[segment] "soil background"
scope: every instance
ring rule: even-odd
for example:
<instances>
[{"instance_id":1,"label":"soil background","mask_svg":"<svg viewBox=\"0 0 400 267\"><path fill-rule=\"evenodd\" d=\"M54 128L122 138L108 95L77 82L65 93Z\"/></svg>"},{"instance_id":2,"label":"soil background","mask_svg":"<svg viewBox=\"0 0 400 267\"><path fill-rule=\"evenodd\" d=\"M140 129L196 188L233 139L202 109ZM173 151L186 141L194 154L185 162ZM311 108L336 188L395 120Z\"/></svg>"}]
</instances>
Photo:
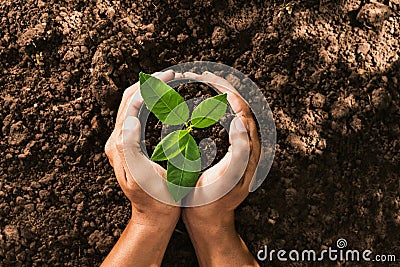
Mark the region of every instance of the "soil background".
<instances>
[{"instance_id":1,"label":"soil background","mask_svg":"<svg viewBox=\"0 0 400 267\"><path fill-rule=\"evenodd\" d=\"M322 249L335 246L337 238L345 238L350 249L370 249L375 254L395 254L400 261L400 94L399 90L400 68L400 4L399 0L369 1L352 0L346 1L315 0L305 1L229 1L209 0L180 1L34 0L18 1L0 0L0 266L95 266L100 264L119 237L130 217L130 205L118 185L104 152L104 145L113 128L118 106L125 88L137 81L139 71L151 73L181 62L200 60L217 61L234 67L248 75L260 86L274 114L278 136L276 157L266 182L236 210L237 229L254 254L265 245L270 249ZM197 266L196 257L183 225L179 224L168 246L163 266ZM289 263L275 261L270 266L378 266L371 263L328 262L315 264L305 262ZM400 266L398 262L383 266Z\"/></svg>"}]
</instances>

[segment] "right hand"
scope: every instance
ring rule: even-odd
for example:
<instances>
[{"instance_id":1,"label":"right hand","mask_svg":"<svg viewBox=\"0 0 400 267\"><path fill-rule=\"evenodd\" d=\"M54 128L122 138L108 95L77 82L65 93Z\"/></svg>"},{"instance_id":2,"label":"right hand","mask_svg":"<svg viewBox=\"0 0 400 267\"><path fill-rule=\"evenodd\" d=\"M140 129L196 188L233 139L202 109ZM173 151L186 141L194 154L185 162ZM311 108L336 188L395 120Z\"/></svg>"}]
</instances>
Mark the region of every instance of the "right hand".
<instances>
[{"instance_id":1,"label":"right hand","mask_svg":"<svg viewBox=\"0 0 400 267\"><path fill-rule=\"evenodd\" d=\"M234 211L238 206L247 196L249 192L249 188L256 171L260 154L260 143L256 126L248 105L228 81L209 72L206 72L201 75L190 73L185 73L184 77L208 82L217 88L222 93L227 93L229 103L237 116L231 123L229 135L229 141L231 145L228 152L220 162L203 173L198 180L197 186L203 186L208 184L215 183L210 191L209 187L205 190L200 190L196 189L196 195L188 195L188 200L197 198L195 197L207 198L207 194L210 195L216 194L214 190L220 190L219 186L223 187L230 180L236 180L240 179L231 191L221 198L204 206L184 208L182 212L183 220L188 227L200 227L204 225L231 225L234 220Z\"/></svg>"}]
</instances>

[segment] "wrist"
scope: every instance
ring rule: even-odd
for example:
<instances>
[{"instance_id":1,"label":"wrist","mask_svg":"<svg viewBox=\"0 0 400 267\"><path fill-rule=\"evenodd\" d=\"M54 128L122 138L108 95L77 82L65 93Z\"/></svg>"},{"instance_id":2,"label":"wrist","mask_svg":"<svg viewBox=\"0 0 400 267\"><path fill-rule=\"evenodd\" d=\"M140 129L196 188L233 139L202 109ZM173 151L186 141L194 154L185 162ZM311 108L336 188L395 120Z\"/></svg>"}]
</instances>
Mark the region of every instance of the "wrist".
<instances>
[{"instance_id":1,"label":"wrist","mask_svg":"<svg viewBox=\"0 0 400 267\"><path fill-rule=\"evenodd\" d=\"M146 213L141 213L137 211L132 211L132 217L117 243L104 262L102 266L161 266L162 259L169 241L174 229L175 225L173 221L164 222L157 217L150 220Z\"/></svg>"},{"instance_id":2,"label":"wrist","mask_svg":"<svg viewBox=\"0 0 400 267\"><path fill-rule=\"evenodd\" d=\"M187 229L194 232L203 232L208 234L217 235L220 233L230 232L231 233L236 232L234 222L234 211L223 213L218 214L218 216L200 215L201 211L197 212L196 214L192 213L190 209L184 209L182 212L182 219Z\"/></svg>"},{"instance_id":3,"label":"wrist","mask_svg":"<svg viewBox=\"0 0 400 267\"><path fill-rule=\"evenodd\" d=\"M164 229L174 229L179 219L180 213L180 208L173 209L168 213L155 213L147 212L136 209L132 206L132 211L130 223L139 225L146 226L153 228L157 228L161 230Z\"/></svg>"},{"instance_id":4,"label":"wrist","mask_svg":"<svg viewBox=\"0 0 400 267\"><path fill-rule=\"evenodd\" d=\"M235 229L233 212L230 214L224 214L224 216L220 216L216 219L208 220L207 223L196 222L195 218L190 216L183 211L183 218L189 234L196 251L200 265L201 266L259 266L251 254Z\"/></svg>"}]
</instances>

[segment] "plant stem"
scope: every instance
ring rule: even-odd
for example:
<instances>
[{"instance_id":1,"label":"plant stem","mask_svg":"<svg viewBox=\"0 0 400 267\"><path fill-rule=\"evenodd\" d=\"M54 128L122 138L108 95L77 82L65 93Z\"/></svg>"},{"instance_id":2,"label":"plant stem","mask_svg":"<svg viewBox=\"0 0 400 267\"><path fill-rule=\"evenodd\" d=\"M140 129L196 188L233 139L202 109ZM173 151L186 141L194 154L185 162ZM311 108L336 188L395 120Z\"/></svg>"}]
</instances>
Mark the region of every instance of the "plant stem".
<instances>
[{"instance_id":1,"label":"plant stem","mask_svg":"<svg viewBox=\"0 0 400 267\"><path fill-rule=\"evenodd\" d=\"M186 123L185 122L186 130L189 130L187 131L191 132L193 128L193 126L190 121Z\"/></svg>"}]
</instances>

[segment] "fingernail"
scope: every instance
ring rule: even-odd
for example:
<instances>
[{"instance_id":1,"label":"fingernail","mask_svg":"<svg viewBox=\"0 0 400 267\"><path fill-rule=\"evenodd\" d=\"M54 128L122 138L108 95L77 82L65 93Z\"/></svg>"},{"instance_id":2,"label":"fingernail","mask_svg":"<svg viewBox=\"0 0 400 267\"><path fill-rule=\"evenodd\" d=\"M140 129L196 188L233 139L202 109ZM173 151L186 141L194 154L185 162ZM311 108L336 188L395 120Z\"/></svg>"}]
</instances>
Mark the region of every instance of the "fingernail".
<instances>
[{"instance_id":1,"label":"fingernail","mask_svg":"<svg viewBox=\"0 0 400 267\"><path fill-rule=\"evenodd\" d=\"M159 72L157 72L157 75L160 75L162 77L172 74L174 74L174 71L171 69L168 70Z\"/></svg>"},{"instance_id":2,"label":"fingernail","mask_svg":"<svg viewBox=\"0 0 400 267\"><path fill-rule=\"evenodd\" d=\"M236 118L235 121L235 125L236 129L240 132L246 132L247 130L242 121L240 120L242 119Z\"/></svg>"},{"instance_id":3,"label":"fingernail","mask_svg":"<svg viewBox=\"0 0 400 267\"><path fill-rule=\"evenodd\" d=\"M138 124L138 119L136 117L132 116L128 116L125 120L124 122L123 129L126 130L132 130L136 128Z\"/></svg>"},{"instance_id":4,"label":"fingernail","mask_svg":"<svg viewBox=\"0 0 400 267\"><path fill-rule=\"evenodd\" d=\"M183 75L185 78L196 79L199 75L195 73L191 72L187 72L183 73Z\"/></svg>"},{"instance_id":5,"label":"fingernail","mask_svg":"<svg viewBox=\"0 0 400 267\"><path fill-rule=\"evenodd\" d=\"M179 79L184 78L183 74L181 73L176 72L175 75L175 79Z\"/></svg>"},{"instance_id":6,"label":"fingernail","mask_svg":"<svg viewBox=\"0 0 400 267\"><path fill-rule=\"evenodd\" d=\"M142 98L140 90L139 90L137 91L136 91L133 97L133 101L138 102L143 102L143 98Z\"/></svg>"}]
</instances>

